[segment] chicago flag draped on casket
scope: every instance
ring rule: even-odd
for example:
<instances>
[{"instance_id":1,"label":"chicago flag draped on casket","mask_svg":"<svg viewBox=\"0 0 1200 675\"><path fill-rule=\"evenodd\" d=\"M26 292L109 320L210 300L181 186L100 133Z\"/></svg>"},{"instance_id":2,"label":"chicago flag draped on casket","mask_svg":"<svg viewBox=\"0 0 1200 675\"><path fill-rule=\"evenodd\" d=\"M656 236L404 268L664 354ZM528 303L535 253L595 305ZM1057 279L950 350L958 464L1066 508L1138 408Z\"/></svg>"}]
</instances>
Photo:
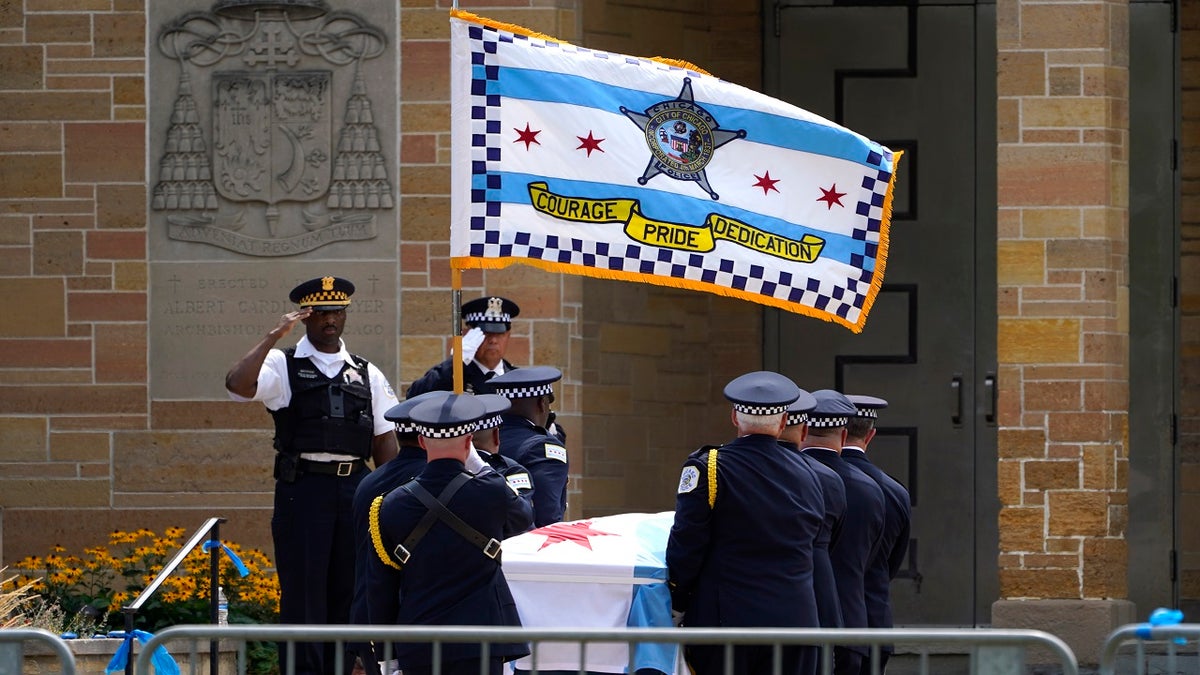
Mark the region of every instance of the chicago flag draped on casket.
<instances>
[{"instance_id":1,"label":"chicago flag draped on casket","mask_svg":"<svg viewBox=\"0 0 1200 675\"><path fill-rule=\"evenodd\" d=\"M512 537L503 542L503 569L525 627L589 628L672 627L665 557L666 542L673 519L673 511L654 514L630 513L554 524ZM628 644L588 644L583 671L615 673L627 672L631 660ZM535 651L537 670L581 670L579 645L573 643L540 643ZM632 661L635 670L651 669L670 674L677 672L676 645L644 644L635 648ZM532 670L535 662L528 656L516 663L519 670Z\"/></svg>"},{"instance_id":2,"label":"chicago flag draped on casket","mask_svg":"<svg viewBox=\"0 0 1200 675\"><path fill-rule=\"evenodd\" d=\"M587 49L457 11L451 18L451 264L458 269L501 268L517 262L555 272L662 285L725 295L819 318L860 332L884 278L896 166L901 153L796 106L715 77L690 64Z\"/></svg>"}]
</instances>

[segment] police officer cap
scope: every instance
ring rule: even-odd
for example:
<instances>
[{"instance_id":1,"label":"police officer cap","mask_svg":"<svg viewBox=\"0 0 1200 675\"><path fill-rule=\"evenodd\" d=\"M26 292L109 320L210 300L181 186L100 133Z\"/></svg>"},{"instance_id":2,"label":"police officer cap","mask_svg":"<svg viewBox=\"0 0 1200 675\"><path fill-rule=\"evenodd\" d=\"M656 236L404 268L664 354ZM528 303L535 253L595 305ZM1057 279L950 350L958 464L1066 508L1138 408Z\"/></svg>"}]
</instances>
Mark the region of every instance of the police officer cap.
<instances>
[{"instance_id":1,"label":"police officer cap","mask_svg":"<svg viewBox=\"0 0 1200 675\"><path fill-rule=\"evenodd\" d=\"M473 433L477 428L479 420L487 414L487 406L473 395L467 394L451 394L447 396L423 401L412 408L409 415L421 436L438 439L453 438Z\"/></svg>"},{"instance_id":2,"label":"police officer cap","mask_svg":"<svg viewBox=\"0 0 1200 675\"><path fill-rule=\"evenodd\" d=\"M496 393L510 399L535 397L553 394L552 384L562 379L562 373L559 369L549 366L532 366L525 368L513 369L489 381Z\"/></svg>"},{"instance_id":3,"label":"police officer cap","mask_svg":"<svg viewBox=\"0 0 1200 675\"><path fill-rule=\"evenodd\" d=\"M846 395L847 399L856 406L857 411L855 416L861 418L877 419L878 415L878 410L888 407L888 401L877 397L862 395Z\"/></svg>"},{"instance_id":4,"label":"police officer cap","mask_svg":"<svg viewBox=\"0 0 1200 675\"><path fill-rule=\"evenodd\" d=\"M799 398L787 408L787 426L794 426L807 423L809 411L816 407L817 402L814 396L801 388Z\"/></svg>"},{"instance_id":5,"label":"police officer cap","mask_svg":"<svg viewBox=\"0 0 1200 675\"><path fill-rule=\"evenodd\" d=\"M729 382L724 389L724 395L733 405L734 409L740 412L753 415L772 415L784 413L792 403L798 400L802 391L792 380L778 373L767 371L757 371L742 375Z\"/></svg>"},{"instance_id":6,"label":"police officer cap","mask_svg":"<svg viewBox=\"0 0 1200 675\"><path fill-rule=\"evenodd\" d=\"M496 394L483 394L475 397L484 402L487 409L486 415L478 424L478 430L481 431L501 426L502 420L502 414L511 408L511 402L507 397Z\"/></svg>"},{"instance_id":7,"label":"police officer cap","mask_svg":"<svg viewBox=\"0 0 1200 675\"><path fill-rule=\"evenodd\" d=\"M419 432L417 426L412 421L410 415L412 408L423 402L431 400L439 400L449 396L452 392L439 390L427 392L401 402L390 408L384 413L384 418L395 423L397 432L410 434Z\"/></svg>"},{"instance_id":8,"label":"police officer cap","mask_svg":"<svg viewBox=\"0 0 1200 675\"><path fill-rule=\"evenodd\" d=\"M343 309L350 304L350 297L355 291L355 285L346 279L330 276L326 276L307 281L298 285L290 292L289 297L291 301L297 303L302 308L309 307L316 311L334 311Z\"/></svg>"},{"instance_id":9,"label":"police officer cap","mask_svg":"<svg viewBox=\"0 0 1200 675\"><path fill-rule=\"evenodd\" d=\"M515 302L498 296L490 296L473 300L463 304L461 308L463 321L470 327L478 327L486 333L502 333L510 330L512 319L519 315L520 308Z\"/></svg>"},{"instance_id":10,"label":"police officer cap","mask_svg":"<svg viewBox=\"0 0 1200 675\"><path fill-rule=\"evenodd\" d=\"M849 418L856 415L857 409L853 403L842 394L832 389L823 389L812 393L816 401L816 405L809 413L809 426L819 428L846 426Z\"/></svg>"}]
</instances>

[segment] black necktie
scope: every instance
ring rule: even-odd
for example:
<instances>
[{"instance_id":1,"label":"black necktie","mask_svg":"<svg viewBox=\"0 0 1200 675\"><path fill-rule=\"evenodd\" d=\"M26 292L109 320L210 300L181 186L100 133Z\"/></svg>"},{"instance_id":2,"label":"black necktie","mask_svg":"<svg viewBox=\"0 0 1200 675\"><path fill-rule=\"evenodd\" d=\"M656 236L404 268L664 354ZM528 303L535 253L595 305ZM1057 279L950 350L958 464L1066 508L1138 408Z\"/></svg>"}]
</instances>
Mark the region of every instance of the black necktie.
<instances>
[{"instance_id":1,"label":"black necktie","mask_svg":"<svg viewBox=\"0 0 1200 675\"><path fill-rule=\"evenodd\" d=\"M491 379L496 376L496 375L495 371L488 371L485 375L484 379L487 381Z\"/></svg>"}]
</instances>

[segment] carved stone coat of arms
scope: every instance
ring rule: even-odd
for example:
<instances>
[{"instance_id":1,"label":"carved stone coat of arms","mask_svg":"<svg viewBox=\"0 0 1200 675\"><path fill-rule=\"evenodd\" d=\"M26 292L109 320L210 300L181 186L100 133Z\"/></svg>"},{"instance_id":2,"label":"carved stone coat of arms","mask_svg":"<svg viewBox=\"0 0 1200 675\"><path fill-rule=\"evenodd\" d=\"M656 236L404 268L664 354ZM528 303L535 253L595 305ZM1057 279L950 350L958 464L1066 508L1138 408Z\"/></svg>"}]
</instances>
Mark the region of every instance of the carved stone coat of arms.
<instances>
[{"instance_id":1,"label":"carved stone coat of arms","mask_svg":"<svg viewBox=\"0 0 1200 675\"><path fill-rule=\"evenodd\" d=\"M177 64L172 106L151 106L151 115L160 114L157 138L151 137L151 218L164 226L171 240L199 242L254 256L287 256L306 252L333 242L374 239L380 212L394 210L393 149L383 137L394 138L395 128L386 129L376 122L376 89L369 87L371 62L388 52L387 34L356 12L332 10L323 0L217 0L208 11L189 11L163 24L156 37L159 53Z\"/></svg>"}]
</instances>

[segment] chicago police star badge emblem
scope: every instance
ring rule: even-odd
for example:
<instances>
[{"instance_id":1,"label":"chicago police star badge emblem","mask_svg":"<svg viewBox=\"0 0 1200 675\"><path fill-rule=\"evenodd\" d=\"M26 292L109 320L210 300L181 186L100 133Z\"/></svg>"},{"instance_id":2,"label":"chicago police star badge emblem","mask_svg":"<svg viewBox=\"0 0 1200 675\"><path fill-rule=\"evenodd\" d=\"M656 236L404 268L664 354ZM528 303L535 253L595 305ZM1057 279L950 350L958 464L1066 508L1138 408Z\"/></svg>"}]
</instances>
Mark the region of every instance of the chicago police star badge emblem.
<instances>
[{"instance_id":1,"label":"chicago police star badge emblem","mask_svg":"<svg viewBox=\"0 0 1200 675\"><path fill-rule=\"evenodd\" d=\"M685 78L678 97L657 103L639 113L621 105L620 110L643 130L645 142L651 153L649 163L637 182L643 185L660 173L680 181L694 181L714 200L718 200L720 195L712 189L704 169L713 158L716 150L732 140L746 138L746 130L721 129L718 120L703 107L695 103L690 78Z\"/></svg>"},{"instance_id":2,"label":"chicago police star badge emblem","mask_svg":"<svg viewBox=\"0 0 1200 675\"><path fill-rule=\"evenodd\" d=\"M697 468L692 466L685 466L681 474L680 482L678 488L678 494L688 493L698 486L699 472Z\"/></svg>"}]
</instances>

